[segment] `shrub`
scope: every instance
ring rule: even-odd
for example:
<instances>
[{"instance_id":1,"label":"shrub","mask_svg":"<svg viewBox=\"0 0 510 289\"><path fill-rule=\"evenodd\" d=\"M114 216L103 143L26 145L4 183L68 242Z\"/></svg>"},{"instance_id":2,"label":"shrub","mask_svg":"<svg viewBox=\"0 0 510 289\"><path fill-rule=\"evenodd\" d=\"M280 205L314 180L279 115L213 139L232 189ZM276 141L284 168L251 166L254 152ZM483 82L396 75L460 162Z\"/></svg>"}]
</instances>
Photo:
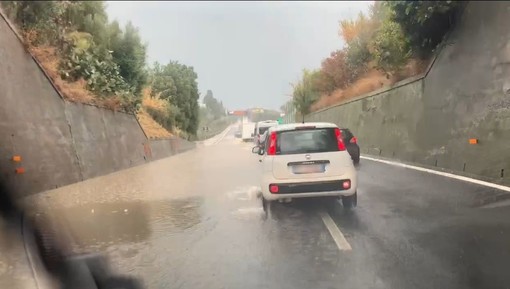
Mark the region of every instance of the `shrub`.
<instances>
[{"instance_id":1,"label":"shrub","mask_svg":"<svg viewBox=\"0 0 510 289\"><path fill-rule=\"evenodd\" d=\"M388 20L383 23L381 28L377 32L371 44L372 53L376 64L376 68L386 73L387 77L399 72L409 59L410 53L409 44L399 25L395 22Z\"/></svg>"}]
</instances>

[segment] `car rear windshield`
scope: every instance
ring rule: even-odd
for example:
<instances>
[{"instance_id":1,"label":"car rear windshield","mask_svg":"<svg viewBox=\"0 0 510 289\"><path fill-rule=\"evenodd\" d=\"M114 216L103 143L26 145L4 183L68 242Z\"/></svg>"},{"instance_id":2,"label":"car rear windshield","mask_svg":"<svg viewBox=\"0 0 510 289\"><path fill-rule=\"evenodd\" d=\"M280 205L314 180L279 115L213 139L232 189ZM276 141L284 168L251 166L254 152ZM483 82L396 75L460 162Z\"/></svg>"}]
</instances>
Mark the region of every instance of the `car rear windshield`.
<instances>
[{"instance_id":1,"label":"car rear windshield","mask_svg":"<svg viewBox=\"0 0 510 289\"><path fill-rule=\"evenodd\" d=\"M314 153L338 151L338 145L335 133L333 128L322 128L318 129L304 129L289 131L283 131L278 133L276 145L276 154L282 155L289 154Z\"/></svg>"},{"instance_id":2,"label":"car rear windshield","mask_svg":"<svg viewBox=\"0 0 510 289\"><path fill-rule=\"evenodd\" d=\"M259 127L259 135L263 135L270 127Z\"/></svg>"}]
</instances>

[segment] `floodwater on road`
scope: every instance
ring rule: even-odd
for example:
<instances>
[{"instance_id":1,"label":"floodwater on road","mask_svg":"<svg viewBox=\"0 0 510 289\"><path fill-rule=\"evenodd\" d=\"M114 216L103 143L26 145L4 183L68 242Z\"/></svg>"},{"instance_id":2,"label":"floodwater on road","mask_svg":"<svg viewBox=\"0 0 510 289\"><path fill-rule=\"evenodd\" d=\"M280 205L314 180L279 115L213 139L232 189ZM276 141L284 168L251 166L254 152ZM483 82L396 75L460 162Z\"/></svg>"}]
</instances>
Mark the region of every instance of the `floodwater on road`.
<instances>
[{"instance_id":1,"label":"floodwater on road","mask_svg":"<svg viewBox=\"0 0 510 289\"><path fill-rule=\"evenodd\" d=\"M269 213L264 211L258 191L259 168L258 155L251 153L251 143L241 143L231 131L222 138L185 153L133 168L33 196L28 199L36 218L48 217L64 236L73 252L98 252L107 254L116 272L140 277L147 288L303 288L505 288L510 282L510 207L481 208L484 201L500 193L495 190L438 176L363 160L359 168L359 206L351 211L344 210L340 203L329 200L302 200L287 204L275 204ZM0 273L0 288L7 284ZM24 270L21 275L28 276L30 271Z\"/></svg>"}]
</instances>

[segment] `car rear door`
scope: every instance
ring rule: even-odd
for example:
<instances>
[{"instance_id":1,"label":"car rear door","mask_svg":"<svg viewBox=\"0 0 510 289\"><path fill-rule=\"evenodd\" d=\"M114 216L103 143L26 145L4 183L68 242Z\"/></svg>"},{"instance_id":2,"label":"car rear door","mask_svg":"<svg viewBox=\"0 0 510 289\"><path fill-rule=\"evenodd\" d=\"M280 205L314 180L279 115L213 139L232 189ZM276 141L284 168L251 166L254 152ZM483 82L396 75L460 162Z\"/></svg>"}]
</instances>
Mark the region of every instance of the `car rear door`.
<instances>
[{"instance_id":1,"label":"car rear door","mask_svg":"<svg viewBox=\"0 0 510 289\"><path fill-rule=\"evenodd\" d=\"M357 141L357 139L349 129L343 128L344 129L340 129L342 134L342 138L347 149L353 159L359 159L359 147Z\"/></svg>"},{"instance_id":2,"label":"car rear door","mask_svg":"<svg viewBox=\"0 0 510 289\"><path fill-rule=\"evenodd\" d=\"M276 155L272 156L267 156L272 158L272 164L273 176L277 179L301 179L322 177L337 176L343 175L351 163L349 154L345 151L339 151L334 128L303 128L296 130L277 132L276 149Z\"/></svg>"},{"instance_id":3,"label":"car rear door","mask_svg":"<svg viewBox=\"0 0 510 289\"><path fill-rule=\"evenodd\" d=\"M342 138L345 144L347 145L351 140L354 136L350 130L348 129L342 128L344 129L340 129L342 134Z\"/></svg>"}]
</instances>

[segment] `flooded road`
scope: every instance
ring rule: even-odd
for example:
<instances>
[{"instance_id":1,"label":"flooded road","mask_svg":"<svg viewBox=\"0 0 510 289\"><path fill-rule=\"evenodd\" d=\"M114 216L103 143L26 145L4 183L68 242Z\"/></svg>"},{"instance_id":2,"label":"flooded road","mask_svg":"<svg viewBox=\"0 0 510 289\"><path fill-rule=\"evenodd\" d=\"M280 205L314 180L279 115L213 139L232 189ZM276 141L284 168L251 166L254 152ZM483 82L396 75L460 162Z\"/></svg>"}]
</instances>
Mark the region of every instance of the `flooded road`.
<instances>
[{"instance_id":1,"label":"flooded road","mask_svg":"<svg viewBox=\"0 0 510 289\"><path fill-rule=\"evenodd\" d=\"M258 195L258 156L251 153L251 144L240 143L232 130L222 138L205 144L194 150L169 158L33 196L29 201L37 207L33 211L37 218L47 216L68 234L69 246L76 252L101 252L110 257L115 271L140 277L147 288L303 288L505 288L510 282L510 206L481 207L502 193L495 190L438 176L363 160L359 168L359 206L353 211L344 210L340 204L321 200L296 201L291 204L278 204L267 214ZM25 288L33 288L30 270L25 268L27 261L18 253L5 264L22 263L3 270L0 280L0 288L17 283L8 283L7 271L20 267L19 276L26 276ZM24 250L19 242L10 243L14 252ZM350 248L344 249L338 239L343 238ZM0 243L3 248L10 244Z\"/></svg>"}]
</instances>

